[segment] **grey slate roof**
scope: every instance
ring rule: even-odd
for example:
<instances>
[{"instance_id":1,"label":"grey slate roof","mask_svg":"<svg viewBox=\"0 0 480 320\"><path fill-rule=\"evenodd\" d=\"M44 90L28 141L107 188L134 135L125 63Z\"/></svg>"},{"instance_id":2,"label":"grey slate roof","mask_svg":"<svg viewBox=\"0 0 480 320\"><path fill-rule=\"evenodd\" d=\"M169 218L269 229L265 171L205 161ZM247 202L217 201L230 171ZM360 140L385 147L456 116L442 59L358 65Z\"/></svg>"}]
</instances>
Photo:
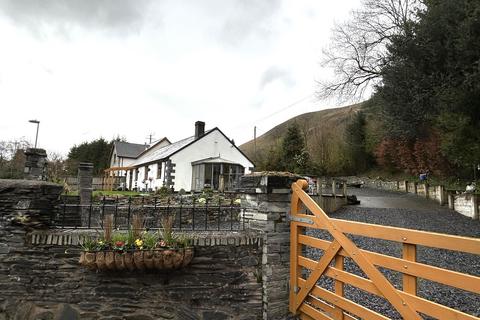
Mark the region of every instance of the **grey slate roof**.
<instances>
[{"instance_id":1,"label":"grey slate roof","mask_svg":"<svg viewBox=\"0 0 480 320\"><path fill-rule=\"evenodd\" d=\"M173 143L157 150L150 152L145 153L138 159L131 166L136 166L153 162L166 158L187 145L191 143L195 140L194 136L189 137Z\"/></svg>"},{"instance_id":2,"label":"grey slate roof","mask_svg":"<svg viewBox=\"0 0 480 320\"><path fill-rule=\"evenodd\" d=\"M147 149L148 145L142 144L137 144L120 141L114 141L114 144L118 158L119 157L135 158L142 152Z\"/></svg>"}]
</instances>

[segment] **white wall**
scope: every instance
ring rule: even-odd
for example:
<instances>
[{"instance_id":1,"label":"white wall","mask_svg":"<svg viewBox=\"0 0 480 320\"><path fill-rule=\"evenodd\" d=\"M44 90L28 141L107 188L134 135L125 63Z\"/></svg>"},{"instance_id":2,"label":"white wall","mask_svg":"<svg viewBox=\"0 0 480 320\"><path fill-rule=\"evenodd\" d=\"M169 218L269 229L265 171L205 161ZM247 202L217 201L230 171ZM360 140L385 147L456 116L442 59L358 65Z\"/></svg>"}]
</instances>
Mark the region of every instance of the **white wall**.
<instances>
[{"instance_id":1,"label":"white wall","mask_svg":"<svg viewBox=\"0 0 480 320\"><path fill-rule=\"evenodd\" d=\"M249 173L248 168L254 165L240 152L233 146L231 142L227 139L217 130L215 130L189 146L170 157L171 161L176 164L174 176L174 187L175 191L182 189L189 191L191 190L192 180L192 162L211 157L219 157L240 164L245 168L245 173Z\"/></svg>"},{"instance_id":2,"label":"white wall","mask_svg":"<svg viewBox=\"0 0 480 320\"><path fill-rule=\"evenodd\" d=\"M145 166L139 167L139 171L137 183L136 185L139 190L146 188L150 188L154 190L162 187L164 175L163 175L165 163L161 163L160 168L161 176L157 180L157 173L158 167L157 163L155 163L148 166L150 170L147 177L148 183L143 183L144 179L145 170ZM135 187L135 171L133 171L132 186L129 185L129 173L127 176L127 188L131 189ZM148 180L151 176L152 181Z\"/></svg>"}]
</instances>

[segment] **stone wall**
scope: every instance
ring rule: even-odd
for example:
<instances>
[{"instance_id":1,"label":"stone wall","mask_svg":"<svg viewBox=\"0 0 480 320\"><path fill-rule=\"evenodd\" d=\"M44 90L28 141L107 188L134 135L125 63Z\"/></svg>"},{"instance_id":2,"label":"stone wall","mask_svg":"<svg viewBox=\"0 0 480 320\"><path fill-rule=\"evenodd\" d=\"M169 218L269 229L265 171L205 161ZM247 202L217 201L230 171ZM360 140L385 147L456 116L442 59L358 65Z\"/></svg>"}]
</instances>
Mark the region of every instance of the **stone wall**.
<instances>
[{"instance_id":1,"label":"stone wall","mask_svg":"<svg viewBox=\"0 0 480 320\"><path fill-rule=\"evenodd\" d=\"M81 249L78 244L85 235L86 230L58 230L50 228L41 218L48 217L61 189L59 186L37 181L0 181L0 293L0 319L195 319L263 319L262 261L263 253L263 237L251 232L201 233L195 236L195 256L191 264L183 269L167 273L151 272L95 272L83 268L77 263Z\"/></svg>"},{"instance_id":2,"label":"stone wall","mask_svg":"<svg viewBox=\"0 0 480 320\"><path fill-rule=\"evenodd\" d=\"M195 257L190 265L180 270L167 273L151 272L96 272L79 267L78 260L81 249L74 242L83 236L74 232L54 233L46 231L27 234L16 228L8 228L6 234L2 234L0 241L8 245L0 253L0 318L9 319L35 319L34 315L40 313L53 317L68 311L72 316L68 319L253 319L262 319L262 295L260 274L261 250L261 239L254 236L236 235L204 235L196 239Z\"/></svg>"},{"instance_id":3,"label":"stone wall","mask_svg":"<svg viewBox=\"0 0 480 320\"><path fill-rule=\"evenodd\" d=\"M352 183L363 181L365 186L367 187L385 190L406 192L418 195L438 202L442 205L447 205L453 210L473 219L480 219L480 199L479 195L468 193L459 193L456 191L447 191L443 185L432 186L427 183L421 183L405 181L387 181L379 179L373 179L361 177L341 177L347 180L347 182Z\"/></svg>"},{"instance_id":4,"label":"stone wall","mask_svg":"<svg viewBox=\"0 0 480 320\"><path fill-rule=\"evenodd\" d=\"M0 179L0 228L10 219L25 220L23 223L28 223L32 227L40 227L48 225L54 207L59 196L63 189L63 187L53 183L49 183L41 181L29 180L18 180Z\"/></svg>"},{"instance_id":5,"label":"stone wall","mask_svg":"<svg viewBox=\"0 0 480 320\"><path fill-rule=\"evenodd\" d=\"M453 206L451 203L450 205L452 209L464 215L473 219L479 219L480 203L478 195L467 194L453 194L450 196L453 201Z\"/></svg>"}]
</instances>

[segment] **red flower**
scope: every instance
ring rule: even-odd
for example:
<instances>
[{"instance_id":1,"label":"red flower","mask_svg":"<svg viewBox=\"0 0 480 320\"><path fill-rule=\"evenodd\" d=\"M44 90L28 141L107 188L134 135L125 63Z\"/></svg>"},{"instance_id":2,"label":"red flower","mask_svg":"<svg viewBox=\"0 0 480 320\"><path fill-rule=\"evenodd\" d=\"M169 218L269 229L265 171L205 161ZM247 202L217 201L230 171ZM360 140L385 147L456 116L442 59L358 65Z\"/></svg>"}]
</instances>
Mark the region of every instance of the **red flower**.
<instances>
[{"instance_id":1,"label":"red flower","mask_svg":"<svg viewBox=\"0 0 480 320\"><path fill-rule=\"evenodd\" d=\"M116 247L123 247L124 246L124 242L122 241L116 241L115 244Z\"/></svg>"}]
</instances>

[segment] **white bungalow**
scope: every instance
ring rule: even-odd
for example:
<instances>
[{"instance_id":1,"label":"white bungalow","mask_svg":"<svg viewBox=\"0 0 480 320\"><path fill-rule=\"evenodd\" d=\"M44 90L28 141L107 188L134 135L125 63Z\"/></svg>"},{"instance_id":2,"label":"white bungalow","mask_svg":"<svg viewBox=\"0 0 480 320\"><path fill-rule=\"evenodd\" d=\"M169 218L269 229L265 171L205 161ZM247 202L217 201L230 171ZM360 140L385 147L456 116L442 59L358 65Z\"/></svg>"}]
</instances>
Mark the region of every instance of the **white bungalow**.
<instances>
[{"instance_id":1,"label":"white bungalow","mask_svg":"<svg viewBox=\"0 0 480 320\"><path fill-rule=\"evenodd\" d=\"M220 129L214 128L205 132L205 123L198 120L195 124L195 135L172 143L165 137L146 149L140 150L140 145L129 144L124 146L120 143L114 145L111 158L111 167L105 171L110 175L121 176L126 188L132 190L155 190L163 186L172 188L176 191L183 189L187 191L200 191L206 187L216 190L230 190L236 187L240 177L253 168L254 164Z\"/></svg>"}]
</instances>

